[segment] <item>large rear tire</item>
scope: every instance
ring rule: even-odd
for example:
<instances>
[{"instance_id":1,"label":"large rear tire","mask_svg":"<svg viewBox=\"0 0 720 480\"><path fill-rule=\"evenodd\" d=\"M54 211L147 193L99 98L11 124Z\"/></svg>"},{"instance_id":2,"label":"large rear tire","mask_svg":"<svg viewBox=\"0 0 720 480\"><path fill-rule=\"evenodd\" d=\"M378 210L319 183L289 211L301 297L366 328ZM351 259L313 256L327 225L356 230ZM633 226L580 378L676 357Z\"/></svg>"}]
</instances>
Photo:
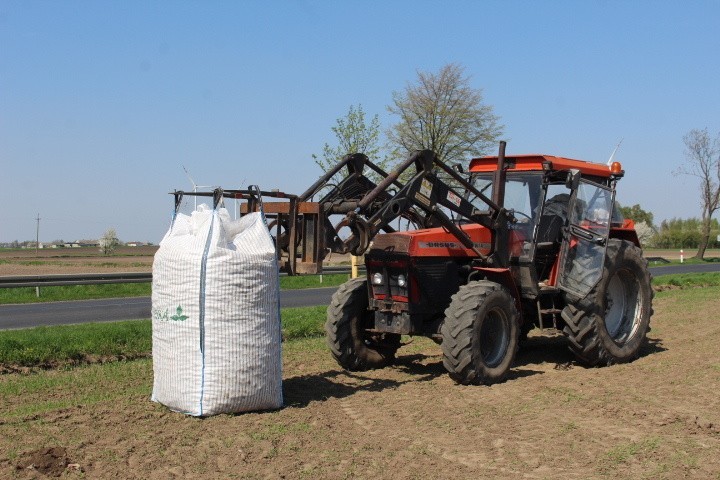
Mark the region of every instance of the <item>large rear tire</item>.
<instances>
[{"instance_id":1,"label":"large rear tire","mask_svg":"<svg viewBox=\"0 0 720 480\"><path fill-rule=\"evenodd\" d=\"M484 280L471 282L461 287L452 298L449 306L445 312L445 318L441 330L442 338L443 364L452 379L461 384L492 384L504 380L514 360L518 345L520 329L518 323L519 316L513 296L498 283Z\"/></svg>"},{"instance_id":2,"label":"large rear tire","mask_svg":"<svg viewBox=\"0 0 720 480\"><path fill-rule=\"evenodd\" d=\"M651 287L651 276L641 250L631 242L615 239L609 239L607 247L606 256L601 279L585 298L578 299L570 295L566 296L567 304L561 314L566 325L563 330L570 342L569 347L579 361L589 366L602 366L632 361L637 357L641 348L645 342L652 311L652 300L654 293Z\"/></svg>"},{"instance_id":3,"label":"large rear tire","mask_svg":"<svg viewBox=\"0 0 720 480\"><path fill-rule=\"evenodd\" d=\"M368 297L367 282L363 277L351 280L340 286L333 296L327 311L327 318L325 326L327 343L333 356L340 366L348 370L355 371L382 368L394 361L396 351L400 346L400 335L387 333L375 334L365 331L374 326L374 313L368 310Z\"/></svg>"}]
</instances>

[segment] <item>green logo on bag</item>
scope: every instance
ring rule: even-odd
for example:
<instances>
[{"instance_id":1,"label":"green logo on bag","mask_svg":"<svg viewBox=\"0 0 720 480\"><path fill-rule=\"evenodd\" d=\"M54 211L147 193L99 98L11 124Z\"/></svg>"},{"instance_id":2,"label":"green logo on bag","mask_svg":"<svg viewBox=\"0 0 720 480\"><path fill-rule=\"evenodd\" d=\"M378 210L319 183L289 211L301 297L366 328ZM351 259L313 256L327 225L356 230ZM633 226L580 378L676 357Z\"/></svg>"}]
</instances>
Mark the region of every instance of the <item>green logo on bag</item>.
<instances>
[{"instance_id":1,"label":"green logo on bag","mask_svg":"<svg viewBox=\"0 0 720 480\"><path fill-rule=\"evenodd\" d=\"M174 315L170 315L169 309L152 309L152 316L154 320L167 322L168 321L186 321L189 317L183 314L183 310L181 306L177 305L176 312Z\"/></svg>"},{"instance_id":2,"label":"green logo on bag","mask_svg":"<svg viewBox=\"0 0 720 480\"><path fill-rule=\"evenodd\" d=\"M171 320L176 321L184 321L190 317L187 316L182 314L182 310L181 306L178 306L176 311L176 315L170 316Z\"/></svg>"}]
</instances>

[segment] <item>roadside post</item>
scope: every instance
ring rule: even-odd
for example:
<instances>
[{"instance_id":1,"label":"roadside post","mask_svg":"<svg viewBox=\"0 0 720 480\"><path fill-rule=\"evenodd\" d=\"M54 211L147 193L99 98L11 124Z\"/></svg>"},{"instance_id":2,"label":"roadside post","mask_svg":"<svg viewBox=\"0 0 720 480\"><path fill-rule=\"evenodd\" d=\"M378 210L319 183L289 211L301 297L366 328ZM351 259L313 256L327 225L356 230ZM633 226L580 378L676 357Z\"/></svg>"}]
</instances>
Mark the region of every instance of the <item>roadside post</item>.
<instances>
[{"instance_id":1,"label":"roadside post","mask_svg":"<svg viewBox=\"0 0 720 480\"><path fill-rule=\"evenodd\" d=\"M351 258L351 278L358 278L358 256L352 255Z\"/></svg>"}]
</instances>

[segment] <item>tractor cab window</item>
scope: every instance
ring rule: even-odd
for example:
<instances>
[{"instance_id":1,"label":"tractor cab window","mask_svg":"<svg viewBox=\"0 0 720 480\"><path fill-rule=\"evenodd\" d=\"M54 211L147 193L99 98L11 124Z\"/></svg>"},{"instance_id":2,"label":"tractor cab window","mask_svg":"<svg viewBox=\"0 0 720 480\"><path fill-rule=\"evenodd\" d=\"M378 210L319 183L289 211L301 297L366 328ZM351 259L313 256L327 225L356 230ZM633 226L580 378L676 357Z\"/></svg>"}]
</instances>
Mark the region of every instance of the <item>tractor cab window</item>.
<instances>
[{"instance_id":1,"label":"tractor cab window","mask_svg":"<svg viewBox=\"0 0 720 480\"><path fill-rule=\"evenodd\" d=\"M536 214L542 193L542 177L540 172L511 172L507 173L506 177L504 207L512 213L515 221L509 224L510 234L510 253L512 257L532 257L531 241L537 219ZM492 193L493 173L482 173L474 176L474 186L487 197L491 197ZM486 210L487 206L479 199L472 196L468 199L479 209Z\"/></svg>"},{"instance_id":2,"label":"tractor cab window","mask_svg":"<svg viewBox=\"0 0 720 480\"><path fill-rule=\"evenodd\" d=\"M513 212L518 224L519 223L531 225L534 222L535 216L534 212L537 206L541 192L541 177L538 173L518 172L508 172L506 179L504 207ZM476 188L487 197L490 198L492 194L493 173L474 174L473 183ZM486 210L487 206L481 200L470 195L469 201L475 205L478 209Z\"/></svg>"}]
</instances>

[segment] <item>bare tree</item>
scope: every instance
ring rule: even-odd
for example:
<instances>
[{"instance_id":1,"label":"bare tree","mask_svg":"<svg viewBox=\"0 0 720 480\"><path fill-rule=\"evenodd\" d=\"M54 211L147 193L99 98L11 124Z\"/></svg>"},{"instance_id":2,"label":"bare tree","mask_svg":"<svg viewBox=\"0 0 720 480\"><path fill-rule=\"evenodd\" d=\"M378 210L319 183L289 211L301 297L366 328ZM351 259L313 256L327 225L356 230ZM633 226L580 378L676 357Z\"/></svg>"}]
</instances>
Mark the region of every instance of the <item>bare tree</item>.
<instances>
[{"instance_id":1,"label":"bare tree","mask_svg":"<svg viewBox=\"0 0 720 480\"><path fill-rule=\"evenodd\" d=\"M476 156L486 153L490 147L494 145L502 134L503 126L498 123L499 118L493 113L493 107L483 103L482 89L472 88L462 66L452 63L442 67L438 73L417 71L417 84L408 84L403 92L393 92L393 104L388 107L389 113L400 116L400 121L391 127L388 133L389 142L393 145L395 157L403 157L414 150L431 149L437 154L439 159L449 163L466 162L470 156Z\"/></svg>"},{"instance_id":2,"label":"bare tree","mask_svg":"<svg viewBox=\"0 0 720 480\"><path fill-rule=\"evenodd\" d=\"M119 244L119 240L117 237L116 230L113 228L109 228L103 235L99 240L99 244L100 250L104 255L108 255L112 254Z\"/></svg>"},{"instance_id":3,"label":"bare tree","mask_svg":"<svg viewBox=\"0 0 720 480\"><path fill-rule=\"evenodd\" d=\"M683 140L686 146L686 163L678 169L680 173L700 178L700 187L702 212L701 223L701 241L695 258L703 259L709 241L713 215L720 207L720 133L716 138L712 139L709 134L707 128L702 130L694 129L684 136Z\"/></svg>"}]
</instances>

